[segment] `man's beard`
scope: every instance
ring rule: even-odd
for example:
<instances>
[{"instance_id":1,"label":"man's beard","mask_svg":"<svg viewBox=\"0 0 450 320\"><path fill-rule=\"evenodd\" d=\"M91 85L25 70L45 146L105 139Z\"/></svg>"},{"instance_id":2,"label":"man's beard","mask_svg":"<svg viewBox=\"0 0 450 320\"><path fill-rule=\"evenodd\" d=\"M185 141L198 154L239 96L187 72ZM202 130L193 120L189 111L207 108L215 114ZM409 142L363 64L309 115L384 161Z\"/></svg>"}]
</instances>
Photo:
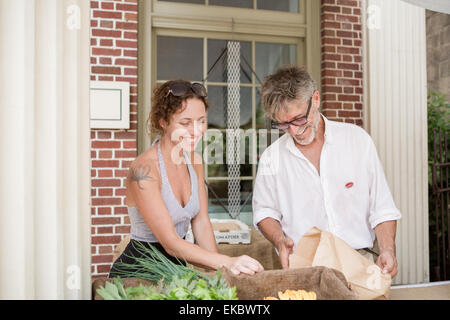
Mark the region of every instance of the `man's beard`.
<instances>
[{"instance_id":1,"label":"man's beard","mask_svg":"<svg viewBox=\"0 0 450 320\"><path fill-rule=\"evenodd\" d=\"M319 125L320 119L320 117L318 117L316 121L310 125L303 129L303 133L304 132L309 128L307 127L311 128L311 132L309 136L306 140L304 139L298 139L297 136L293 136L293 138L296 142L297 143L304 146L309 145L314 139L317 133Z\"/></svg>"}]
</instances>

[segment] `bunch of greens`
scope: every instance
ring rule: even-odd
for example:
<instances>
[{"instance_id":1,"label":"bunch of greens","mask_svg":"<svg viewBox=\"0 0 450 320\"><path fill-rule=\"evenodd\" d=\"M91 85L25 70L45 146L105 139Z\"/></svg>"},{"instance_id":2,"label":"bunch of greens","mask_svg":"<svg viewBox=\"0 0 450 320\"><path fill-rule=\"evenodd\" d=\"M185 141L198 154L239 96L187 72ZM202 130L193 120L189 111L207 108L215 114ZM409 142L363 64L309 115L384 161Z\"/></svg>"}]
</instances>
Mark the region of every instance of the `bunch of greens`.
<instances>
[{"instance_id":1,"label":"bunch of greens","mask_svg":"<svg viewBox=\"0 0 450 320\"><path fill-rule=\"evenodd\" d=\"M176 264L170 260L157 249L150 245L148 248L139 242L134 242L133 244L142 257L129 257L135 260L136 264L129 264L122 262L117 262L117 266L119 277L113 279L113 282L106 282L105 287L97 288L97 293L106 300L128 300L132 299L151 300L237 300L236 287L230 288L218 270L215 276L209 277L196 270L192 269L180 264ZM120 278L138 278L148 280L158 285L151 286L145 286L141 284L137 287L124 288L123 282Z\"/></svg>"},{"instance_id":2,"label":"bunch of greens","mask_svg":"<svg viewBox=\"0 0 450 320\"><path fill-rule=\"evenodd\" d=\"M157 285L145 286L141 284L137 287L131 287L124 289L122 280L118 277L113 279L113 282L106 282L105 287L97 288L97 293L106 300L237 300L236 287L230 288L221 276L220 271L213 277L208 277L200 279L195 279L194 273L188 274L182 277L174 276L170 282L166 283L161 279Z\"/></svg>"},{"instance_id":3,"label":"bunch of greens","mask_svg":"<svg viewBox=\"0 0 450 320\"><path fill-rule=\"evenodd\" d=\"M122 278L139 278L151 281L156 283L162 280L169 283L176 275L180 278L190 275L196 280L206 277L198 271L185 266L181 264L176 264L169 259L157 249L150 244L147 247L139 242L133 242L132 244L134 248L139 254L140 257L128 257L136 262L132 264L130 264L123 262L116 262L116 273Z\"/></svg>"}]
</instances>

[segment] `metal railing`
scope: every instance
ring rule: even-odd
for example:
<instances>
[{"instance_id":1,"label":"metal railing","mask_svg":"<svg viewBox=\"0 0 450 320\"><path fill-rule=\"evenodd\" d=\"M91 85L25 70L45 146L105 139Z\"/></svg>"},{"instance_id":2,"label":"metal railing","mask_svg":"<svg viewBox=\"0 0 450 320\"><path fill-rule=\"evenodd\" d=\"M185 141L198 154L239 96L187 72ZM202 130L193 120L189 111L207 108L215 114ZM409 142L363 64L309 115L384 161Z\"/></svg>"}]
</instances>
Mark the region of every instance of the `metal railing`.
<instances>
[{"instance_id":1,"label":"metal railing","mask_svg":"<svg viewBox=\"0 0 450 320\"><path fill-rule=\"evenodd\" d=\"M433 135L433 157L431 165L431 169L432 183L431 182L430 221L434 219L434 228L430 228L430 244L432 244L430 253L435 255L431 257L432 265L432 280L439 281L446 280L450 280L450 200L449 202L450 194L449 178L450 158L449 147L448 142L449 132L439 131L435 131Z\"/></svg>"}]
</instances>

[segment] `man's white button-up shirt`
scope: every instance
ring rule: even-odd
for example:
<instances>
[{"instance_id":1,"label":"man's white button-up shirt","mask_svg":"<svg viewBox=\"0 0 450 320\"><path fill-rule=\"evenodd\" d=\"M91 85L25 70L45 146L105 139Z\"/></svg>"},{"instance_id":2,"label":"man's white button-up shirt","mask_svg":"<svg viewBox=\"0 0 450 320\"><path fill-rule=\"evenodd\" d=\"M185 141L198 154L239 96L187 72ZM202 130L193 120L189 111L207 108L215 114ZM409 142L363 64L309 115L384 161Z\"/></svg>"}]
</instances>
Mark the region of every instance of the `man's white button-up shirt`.
<instances>
[{"instance_id":1,"label":"man's white button-up shirt","mask_svg":"<svg viewBox=\"0 0 450 320\"><path fill-rule=\"evenodd\" d=\"M256 229L258 223L268 217L279 221L285 235L291 238L296 246L302 236L314 226L332 233L342 239L355 249L372 247L375 237L374 228L381 222L401 219L401 214L395 205L372 139L363 129L355 125L331 121L322 116L325 123L325 138L320 159L320 176L314 166L295 145L292 137L286 133L263 152L260 161L254 189L253 202L253 219Z\"/></svg>"}]
</instances>

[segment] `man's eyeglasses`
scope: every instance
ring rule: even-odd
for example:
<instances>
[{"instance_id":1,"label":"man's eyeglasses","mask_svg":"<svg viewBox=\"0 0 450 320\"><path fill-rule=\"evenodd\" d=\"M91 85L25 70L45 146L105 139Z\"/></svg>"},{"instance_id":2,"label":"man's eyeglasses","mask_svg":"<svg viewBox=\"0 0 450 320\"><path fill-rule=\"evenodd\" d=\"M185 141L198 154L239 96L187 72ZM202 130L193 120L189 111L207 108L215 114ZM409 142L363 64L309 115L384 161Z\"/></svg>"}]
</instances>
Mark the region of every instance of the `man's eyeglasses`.
<instances>
[{"instance_id":1,"label":"man's eyeglasses","mask_svg":"<svg viewBox=\"0 0 450 320\"><path fill-rule=\"evenodd\" d=\"M272 128L275 129L284 130L288 130L291 124L295 126L300 127L304 125L308 122L307 118L308 118L312 104L312 96L309 101L308 109L307 110L306 115L292 120L293 121L277 123L278 122L272 122Z\"/></svg>"},{"instance_id":2,"label":"man's eyeglasses","mask_svg":"<svg viewBox=\"0 0 450 320\"><path fill-rule=\"evenodd\" d=\"M203 97L207 97L207 93L206 89L202 84L198 83L192 83L192 84L184 82L174 82L169 85L169 89L166 96L170 94L177 97L181 97L185 95L190 91L192 90L197 96Z\"/></svg>"}]
</instances>

